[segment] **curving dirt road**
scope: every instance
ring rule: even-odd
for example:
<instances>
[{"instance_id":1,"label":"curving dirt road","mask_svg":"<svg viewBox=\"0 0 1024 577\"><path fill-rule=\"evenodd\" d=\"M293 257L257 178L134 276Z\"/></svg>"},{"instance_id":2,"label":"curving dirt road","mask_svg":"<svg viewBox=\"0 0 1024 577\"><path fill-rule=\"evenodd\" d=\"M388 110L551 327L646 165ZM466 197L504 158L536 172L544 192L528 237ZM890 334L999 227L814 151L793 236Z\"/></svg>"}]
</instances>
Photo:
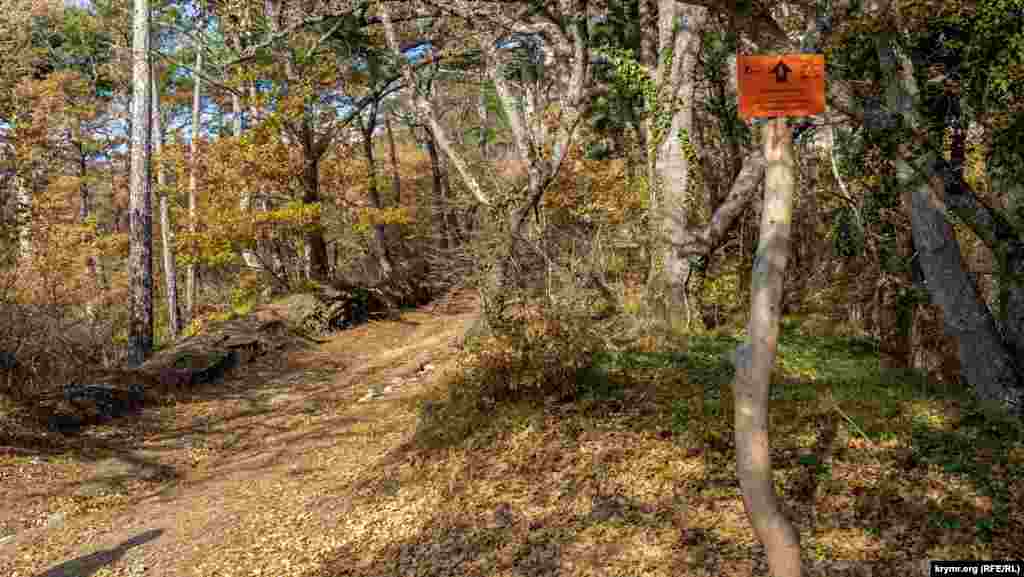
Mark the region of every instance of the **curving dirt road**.
<instances>
[{"instance_id":1,"label":"curving dirt road","mask_svg":"<svg viewBox=\"0 0 1024 577\"><path fill-rule=\"evenodd\" d=\"M148 409L139 421L96 433L100 437L132 439L133 452L111 441L103 458L87 464L58 459L20 458L0 462L0 500L10 517L17 516L19 503L42 508L46 515L0 543L0 574L15 577L103 576L186 576L271 575L276 577L314 575L326 555L373 528L366 517L350 514L355 496L388 488L388 480L374 477L375 465L404 458L402 449L416 429L417 402L453 364L456 347L478 312L475 298L465 295L453 299L444 310L423 309L404 314L400 320L377 322L341 333L315 350L255 362L218 387L174 407Z\"/></svg>"}]
</instances>

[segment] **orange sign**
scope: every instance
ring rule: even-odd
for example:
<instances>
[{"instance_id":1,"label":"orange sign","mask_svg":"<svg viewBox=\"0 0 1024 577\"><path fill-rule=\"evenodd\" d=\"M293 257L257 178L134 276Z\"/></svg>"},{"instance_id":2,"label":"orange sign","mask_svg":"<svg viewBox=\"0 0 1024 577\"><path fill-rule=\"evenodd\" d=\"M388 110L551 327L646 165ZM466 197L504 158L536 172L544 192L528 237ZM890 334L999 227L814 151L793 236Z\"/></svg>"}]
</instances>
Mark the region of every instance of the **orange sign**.
<instances>
[{"instance_id":1,"label":"orange sign","mask_svg":"<svg viewBox=\"0 0 1024 577\"><path fill-rule=\"evenodd\" d=\"M808 116L825 112L825 70L823 54L785 54L781 55L742 55L737 58L737 66L739 101L739 114L742 118L792 116Z\"/></svg>"}]
</instances>

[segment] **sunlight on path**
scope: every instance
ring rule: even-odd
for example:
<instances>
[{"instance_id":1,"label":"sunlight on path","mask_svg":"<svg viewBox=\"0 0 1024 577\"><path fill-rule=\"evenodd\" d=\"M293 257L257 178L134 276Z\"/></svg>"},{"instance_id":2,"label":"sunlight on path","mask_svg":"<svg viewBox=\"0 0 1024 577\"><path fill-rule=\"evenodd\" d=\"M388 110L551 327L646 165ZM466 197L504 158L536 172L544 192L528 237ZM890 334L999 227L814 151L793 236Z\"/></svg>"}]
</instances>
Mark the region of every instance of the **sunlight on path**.
<instances>
[{"instance_id":1,"label":"sunlight on path","mask_svg":"<svg viewBox=\"0 0 1024 577\"><path fill-rule=\"evenodd\" d=\"M457 312L443 315L421 310L405 313L400 320L376 322L341 333L314 351L290 355L280 374L257 373L241 375L225 385L243 392L230 398L208 400L211 412L229 407L228 419L210 418L209 429L236 443L206 441L213 456L198 459L191 470L179 471L180 478L147 495L140 495L134 505L70 518L60 528L27 531L11 543L0 545L0 574L25 577L89 574L94 576L135 575L158 576L305 575L318 568L325 555L345 544L345 537L380 531L369 518L359 519L347 514L355 497L374 483L373 468L411 438L416 424L415 398L427 390L453 359L457 345L476 313L476 301L465 296ZM161 532L150 540L127 549L117 547L146 532ZM357 402L372 387L382 392L370 402ZM104 551L118 551L117 555L92 555ZM407 508L404 516L414 515L415 508ZM438 503L420 493L419 498Z\"/></svg>"}]
</instances>

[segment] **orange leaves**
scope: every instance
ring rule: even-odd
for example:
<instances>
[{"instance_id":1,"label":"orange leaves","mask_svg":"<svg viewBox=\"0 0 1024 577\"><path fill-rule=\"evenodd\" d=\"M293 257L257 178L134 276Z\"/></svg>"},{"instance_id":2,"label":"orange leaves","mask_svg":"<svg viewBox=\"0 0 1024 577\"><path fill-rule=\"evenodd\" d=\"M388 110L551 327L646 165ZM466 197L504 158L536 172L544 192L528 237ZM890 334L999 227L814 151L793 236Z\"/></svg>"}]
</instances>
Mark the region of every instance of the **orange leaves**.
<instances>
[{"instance_id":1,"label":"orange leaves","mask_svg":"<svg viewBox=\"0 0 1024 577\"><path fill-rule=\"evenodd\" d=\"M642 209L642 200L637 188L628 186L625 175L625 166L623 160L588 160L583 158L577 146L567 158L557 179L545 194L544 201L545 208L565 212L574 217L592 221L596 220L615 224L619 224Z\"/></svg>"},{"instance_id":2,"label":"orange leaves","mask_svg":"<svg viewBox=\"0 0 1024 577\"><path fill-rule=\"evenodd\" d=\"M198 205L196 234L187 233L183 221L179 226L176 240L178 253L183 262L202 262L216 267L235 262L242 250L253 245L257 237L272 229L279 233L296 233L319 219L320 205L291 202L267 211L251 211L250 207L271 197L279 204L281 197L289 198L296 187L296 175L301 173L301 161L294 151L269 132L267 126L261 125L247 132L242 138L231 137L200 143ZM178 183L187 182L190 163L187 157L187 146L176 145L165 148L165 160L175 164ZM176 211L181 220L187 219L180 208Z\"/></svg>"}]
</instances>

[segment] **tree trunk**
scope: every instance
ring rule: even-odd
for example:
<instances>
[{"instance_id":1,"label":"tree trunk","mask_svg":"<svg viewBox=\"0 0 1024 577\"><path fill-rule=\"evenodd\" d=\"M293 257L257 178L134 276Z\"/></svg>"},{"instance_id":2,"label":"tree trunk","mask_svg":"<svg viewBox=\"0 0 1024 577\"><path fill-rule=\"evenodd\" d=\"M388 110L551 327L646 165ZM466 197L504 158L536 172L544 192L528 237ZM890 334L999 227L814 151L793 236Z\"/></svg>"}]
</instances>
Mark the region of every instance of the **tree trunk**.
<instances>
[{"instance_id":1,"label":"tree trunk","mask_svg":"<svg viewBox=\"0 0 1024 577\"><path fill-rule=\"evenodd\" d=\"M329 275L327 268L327 251L321 222L319 218L310 227L306 233L306 275L309 280L318 281L326 281ZM304 146L303 150L304 154L303 186L304 190L303 202L307 204L320 203L319 188L319 157L315 152Z\"/></svg>"},{"instance_id":2,"label":"tree trunk","mask_svg":"<svg viewBox=\"0 0 1024 577\"><path fill-rule=\"evenodd\" d=\"M79 221L85 225L92 211L92 202L90 189L87 182L88 171L87 154L79 129L79 134L76 140L79 172L79 198L80 202L79 213ZM99 260L97 254L93 253L86 256L85 271L86 275L96 283L95 287L99 288L101 281L98 264ZM95 321L95 307L94 298L87 299L85 306L85 314L91 321Z\"/></svg>"},{"instance_id":3,"label":"tree trunk","mask_svg":"<svg viewBox=\"0 0 1024 577\"><path fill-rule=\"evenodd\" d=\"M942 309L946 333L957 338L963 378L975 389L976 395L983 400L995 401L1014 411L1021 411L1024 388L1020 370L1009 347L1003 342L993 318L973 283L965 271L958 242L949 223L946 219L936 192L942 188L942 180L932 174L931 181L915 178L914 169L901 158L896 167L901 184L912 190L912 231L927 289L932 300Z\"/></svg>"},{"instance_id":4,"label":"tree trunk","mask_svg":"<svg viewBox=\"0 0 1024 577\"><path fill-rule=\"evenodd\" d=\"M784 274L789 253L795 174L791 135L784 118L777 118L767 124L765 138L765 156L768 162L760 238L752 273L751 315L748 327L748 341L737 348L735 357L736 373L734 384L735 434L737 471L748 516L758 538L765 547L771 574L776 577L799 577L801 573L799 535L792 524L781 512L774 489L768 431L768 406L771 375L777 351Z\"/></svg>"},{"instance_id":5,"label":"tree trunk","mask_svg":"<svg viewBox=\"0 0 1024 577\"><path fill-rule=\"evenodd\" d=\"M468 165L462 157L455 151L449 138L437 119L432 102L418 91L414 72L401 55L400 47L391 21L391 17L386 3L381 3L380 8L380 13L388 46L400 60L400 66L403 78L410 87L412 108L420 118L429 128L438 146L451 161L478 202L485 205L490 204L478 181L469 169Z\"/></svg>"},{"instance_id":6,"label":"tree trunk","mask_svg":"<svg viewBox=\"0 0 1024 577\"><path fill-rule=\"evenodd\" d=\"M158 161L156 165L156 179L158 191L164 276L168 315L168 330L171 340L176 340L183 327L180 312L177 285L173 226L170 220L169 209L168 188L165 169L162 158L163 133L159 102L159 92L155 71L152 83L152 108L151 112L152 126L152 139L155 155Z\"/></svg>"},{"instance_id":7,"label":"tree trunk","mask_svg":"<svg viewBox=\"0 0 1024 577\"><path fill-rule=\"evenodd\" d=\"M379 211L384 208L380 193L377 184L377 172L373 142L373 133L376 122L376 104L371 109L367 125L363 129L363 146L367 164L368 194L373 208ZM384 223L376 222L373 225L378 265L384 278L390 276L393 267L388 249ZM379 219L379 214L374 218Z\"/></svg>"},{"instance_id":8,"label":"tree trunk","mask_svg":"<svg viewBox=\"0 0 1024 577\"><path fill-rule=\"evenodd\" d=\"M235 138L241 138L244 129L243 110L241 96L238 92L231 93L233 129ZM246 183L240 189L239 208L243 215L248 213L252 210L251 191ZM248 248L242 248L242 258L246 267L253 270L258 270L262 268L259 260L254 252ZM240 46L240 41L236 38L236 46Z\"/></svg>"},{"instance_id":9,"label":"tree trunk","mask_svg":"<svg viewBox=\"0 0 1024 577\"><path fill-rule=\"evenodd\" d=\"M152 221L150 187L150 121L149 117L151 80L149 54L150 13L148 0L134 0L133 25L133 120L131 154L129 259L130 321L128 343L128 363L132 366L141 365L153 350L153 298L152 241Z\"/></svg>"},{"instance_id":10,"label":"tree trunk","mask_svg":"<svg viewBox=\"0 0 1024 577\"><path fill-rule=\"evenodd\" d=\"M192 125L191 130L190 153L189 188L188 197L189 233L194 236L197 232L197 204L199 140L200 130L201 78L203 60L201 47L196 46L196 54L192 111ZM192 246L192 257L186 269L186 288L185 317L187 322L192 322L195 317L197 286L196 244L193 239Z\"/></svg>"},{"instance_id":11,"label":"tree trunk","mask_svg":"<svg viewBox=\"0 0 1024 577\"><path fill-rule=\"evenodd\" d=\"M917 169L910 164L911 155L908 143L902 143L897 158L897 178L900 185L911 192L911 211L912 233L926 287L932 301L942 309L946 334L957 339L963 379L972 386L978 399L996 402L1018 414L1024 411L1024 374L1014 355L1012 346L1002 339L992 315L972 280L965 271L959 244L946 217L946 182L942 161L932 153L917 156ZM882 62L891 62L890 85L891 106L902 114L911 129L923 125L913 105L919 95L912 63L908 56L896 53L892 47L881 43L877 46Z\"/></svg>"},{"instance_id":12,"label":"tree trunk","mask_svg":"<svg viewBox=\"0 0 1024 577\"><path fill-rule=\"evenodd\" d=\"M395 206L401 206L402 201L401 194L401 187L400 166L397 151L396 142L393 134L390 111L386 110L384 112L385 127L389 148L390 161L392 172L392 191L393 201Z\"/></svg>"},{"instance_id":13,"label":"tree trunk","mask_svg":"<svg viewBox=\"0 0 1024 577\"><path fill-rule=\"evenodd\" d=\"M640 32L640 51L638 60L649 72L657 69L658 27L658 0L638 0L638 15ZM650 146L652 136L649 132L649 123L645 121L636 122L640 163L644 166L648 176L653 175L653 170L650 164L652 153ZM655 274L653 267L649 267L647 282L652 282ZM650 252L647 256L654 260L653 252Z\"/></svg>"},{"instance_id":14,"label":"tree trunk","mask_svg":"<svg viewBox=\"0 0 1024 577\"><path fill-rule=\"evenodd\" d=\"M508 214L508 252L499 255L494 269L495 295L499 300L508 280L508 267L527 217L538 205L549 181L557 175L571 145L575 131L588 105L587 99L591 76L589 47L587 43L586 14L579 13L570 21L567 35L551 39L559 48L565 59L552 59L550 68L556 84L562 84L561 96L554 123L557 136L549 153L537 145L546 132L538 126L536 132L531 131L531 125L522 108L506 104L513 101L503 68L493 57L501 48L492 35L486 32L480 40L490 76L495 85L504 107L521 157L528 159L529 184L526 190L526 198L514 203L516 208ZM471 192L480 204L491 205L465 160L454 149L443 128L438 121L432 103L415 88L417 84L413 70L403 57L392 23L387 3L380 3L379 8L388 46L398 59L404 80L412 88L412 100L417 114L429 126L438 145L463 178ZM499 302L494 310L498 312L502 308Z\"/></svg>"},{"instance_id":15,"label":"tree trunk","mask_svg":"<svg viewBox=\"0 0 1024 577\"><path fill-rule=\"evenodd\" d=\"M88 169L87 162L87 156L84 146L84 142L78 138L77 143L79 178L80 178L79 187L79 198L80 202L79 213L79 221L85 223L88 218L91 211L91 197L89 187L87 181L87 173Z\"/></svg>"},{"instance_id":16,"label":"tree trunk","mask_svg":"<svg viewBox=\"0 0 1024 577\"><path fill-rule=\"evenodd\" d=\"M426 129L426 145L431 162L432 182L433 216L435 233L437 238L438 247L442 250L448 250L449 244L446 217L446 202L443 186L443 179L439 155L431 131Z\"/></svg>"},{"instance_id":17,"label":"tree trunk","mask_svg":"<svg viewBox=\"0 0 1024 577\"><path fill-rule=\"evenodd\" d=\"M257 249L262 256L270 260L269 268L274 278L283 278L284 264L277 251L272 248L274 241L263 238L260 233L256 242ZM260 122L261 114L259 107L259 92L255 81L250 81L248 85L249 99L249 122L251 128ZM250 199L255 202L250 204L250 210L267 211L270 207L269 202L261 187L258 185L254 191L248 191L255 196ZM257 266L262 268L265 264L257 259Z\"/></svg>"},{"instance_id":18,"label":"tree trunk","mask_svg":"<svg viewBox=\"0 0 1024 577\"><path fill-rule=\"evenodd\" d=\"M959 216L994 254L997 262L997 278L1000 308L997 314L1001 331L1015 358L1024 360L1024 237L1005 214L990 206L975 193L964 179L966 129L957 126L953 134L951 160L947 163L938 158L946 186L945 202L950 211ZM994 177L993 188L998 191L1003 191L1007 198L1015 198L1009 189L996 188L1000 178Z\"/></svg>"},{"instance_id":19,"label":"tree trunk","mask_svg":"<svg viewBox=\"0 0 1024 577\"><path fill-rule=\"evenodd\" d=\"M649 182L655 183L651 196L653 235L655 240L652 285L666 322L673 327L688 325L689 315L686 287L691 273L690 259L676 248L685 242L688 217L690 160L682 140L692 132L693 116L694 69L700 45L700 36L707 18L707 9L703 7L679 5L673 0L660 0L658 6L658 45L660 54L672 53L673 59L662 58L657 70L658 112L648 120L648 137L653 139L649 146L654 149L648 159ZM672 115L668 130L658 127L659 116Z\"/></svg>"},{"instance_id":20,"label":"tree trunk","mask_svg":"<svg viewBox=\"0 0 1024 577\"><path fill-rule=\"evenodd\" d=\"M480 91L478 95L477 110L478 119L480 124L479 135L479 143L478 143L481 160L488 161L488 131L489 127L488 120L488 113L486 93L486 74L482 74L481 81Z\"/></svg>"}]
</instances>

